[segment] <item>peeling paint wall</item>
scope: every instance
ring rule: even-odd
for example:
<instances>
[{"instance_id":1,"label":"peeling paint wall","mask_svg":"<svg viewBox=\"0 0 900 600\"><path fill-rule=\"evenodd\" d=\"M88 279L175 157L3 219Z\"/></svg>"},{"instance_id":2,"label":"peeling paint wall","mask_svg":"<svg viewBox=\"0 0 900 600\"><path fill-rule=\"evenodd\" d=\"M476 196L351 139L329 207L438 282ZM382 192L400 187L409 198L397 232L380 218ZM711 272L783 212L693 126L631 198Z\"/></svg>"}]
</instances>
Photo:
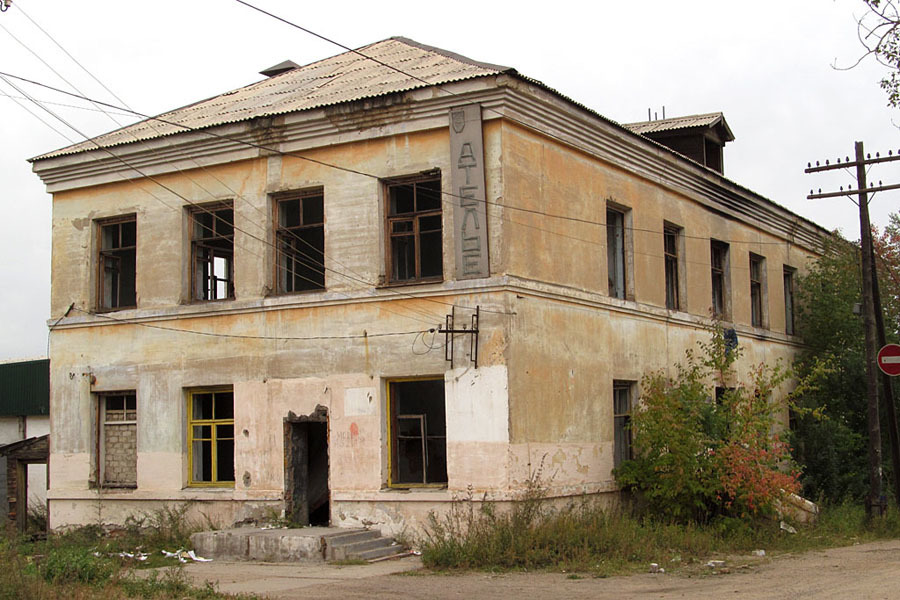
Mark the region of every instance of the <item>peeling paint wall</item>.
<instances>
[{"instance_id":1,"label":"peeling paint wall","mask_svg":"<svg viewBox=\"0 0 900 600\"><path fill-rule=\"evenodd\" d=\"M783 334L782 264L802 269L811 253L753 225L710 210L660 178L643 177L499 118L484 121L490 278L455 281L448 123L412 123L405 104L370 116L378 136L302 150L307 158L377 175L368 177L285 154L156 176L187 200L147 182L107 183L54 194L51 317L58 318L74 301L76 309L51 332L51 527L102 520L120 523L130 514L174 503L222 524L282 511L285 497L285 419L327 411L331 523L343 526L376 526L395 533L422 523L431 509L444 510L453 499L513 501L536 476L557 496L613 492L613 380L637 381L650 370L671 368L697 340L706 339L711 296L709 237L731 241L732 323L747 350L745 363L791 357L796 341ZM381 179L440 169L443 189L443 282L401 287L386 287L385 197ZM431 488L390 488L387 387L393 378L426 377L444 380L448 485ZM273 294L275 268L272 194L316 188L324 190L325 291L284 295ZM191 390L228 385L234 392L234 487L188 486L187 398ZM235 300L199 304L190 300L188 207L217 200L234 200ZM91 486L97 458L97 392L135 390L137 398L137 488L110 490ZM97 302L97 219L136 214L138 308L91 316ZM605 216L608 201L629 209L632 300L608 297ZM684 227L686 310L665 309L663 221ZM749 251L767 257L769 329L750 327ZM453 335L453 365L445 360L446 337L436 331L455 306L456 326L471 325L472 307L481 306L476 370L467 333ZM329 117L342 128L360 123L339 110Z\"/></svg>"}]
</instances>

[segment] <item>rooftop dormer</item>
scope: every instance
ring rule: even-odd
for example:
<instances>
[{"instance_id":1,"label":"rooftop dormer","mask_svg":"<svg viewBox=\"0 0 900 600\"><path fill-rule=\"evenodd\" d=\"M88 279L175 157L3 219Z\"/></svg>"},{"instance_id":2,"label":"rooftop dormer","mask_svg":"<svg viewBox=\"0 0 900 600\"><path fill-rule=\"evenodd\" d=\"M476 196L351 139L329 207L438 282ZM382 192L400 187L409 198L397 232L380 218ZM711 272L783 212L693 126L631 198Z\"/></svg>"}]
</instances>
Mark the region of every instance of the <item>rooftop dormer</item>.
<instances>
[{"instance_id":1,"label":"rooftop dormer","mask_svg":"<svg viewBox=\"0 0 900 600\"><path fill-rule=\"evenodd\" d=\"M711 113L625 124L624 127L635 133L645 136L719 173L724 175L723 158L723 149L725 144L735 139L722 112Z\"/></svg>"}]
</instances>

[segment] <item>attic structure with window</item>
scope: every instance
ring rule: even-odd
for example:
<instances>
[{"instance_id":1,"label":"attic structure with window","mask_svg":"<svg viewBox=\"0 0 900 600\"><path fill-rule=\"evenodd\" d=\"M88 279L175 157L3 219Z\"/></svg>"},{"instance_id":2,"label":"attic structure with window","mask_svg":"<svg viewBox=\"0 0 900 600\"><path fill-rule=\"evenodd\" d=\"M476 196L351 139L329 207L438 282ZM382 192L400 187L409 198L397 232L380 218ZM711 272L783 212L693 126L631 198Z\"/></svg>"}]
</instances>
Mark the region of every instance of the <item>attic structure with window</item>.
<instances>
[{"instance_id":1,"label":"attic structure with window","mask_svg":"<svg viewBox=\"0 0 900 600\"><path fill-rule=\"evenodd\" d=\"M797 347L793 324L794 275L817 253L825 230L723 177L721 149L732 137L722 115L693 117L683 144L661 137L664 131L621 126L513 69L479 62L402 38L393 38L304 66L283 62L257 83L35 158L32 166L53 196L50 517L52 527L106 520L114 523L152 507L182 502L222 524L281 510L294 522L348 526L367 524L391 533L416 524L466 490L496 501L515 498L542 463L551 495L615 494L613 467L630 455L629 415L640 400L639 380L648 372L669 368L718 321L735 330L750 362L791 357Z\"/></svg>"}]
</instances>

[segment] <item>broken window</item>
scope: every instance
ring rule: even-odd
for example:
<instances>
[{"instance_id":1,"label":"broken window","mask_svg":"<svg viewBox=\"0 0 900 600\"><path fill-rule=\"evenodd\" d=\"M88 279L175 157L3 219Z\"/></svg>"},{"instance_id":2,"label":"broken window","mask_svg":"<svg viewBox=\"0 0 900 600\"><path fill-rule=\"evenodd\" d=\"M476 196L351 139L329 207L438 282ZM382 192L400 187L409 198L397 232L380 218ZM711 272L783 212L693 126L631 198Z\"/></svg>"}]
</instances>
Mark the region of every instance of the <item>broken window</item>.
<instances>
[{"instance_id":1,"label":"broken window","mask_svg":"<svg viewBox=\"0 0 900 600\"><path fill-rule=\"evenodd\" d=\"M751 324L755 327L764 327L766 320L766 302L765 261L764 257L751 253L749 261L750 275Z\"/></svg>"},{"instance_id":2,"label":"broken window","mask_svg":"<svg viewBox=\"0 0 900 600\"><path fill-rule=\"evenodd\" d=\"M784 297L785 313L785 333L789 335L795 335L795 330L794 282L794 278L796 271L794 268L784 265L783 270Z\"/></svg>"},{"instance_id":3,"label":"broken window","mask_svg":"<svg viewBox=\"0 0 900 600\"><path fill-rule=\"evenodd\" d=\"M234 241L233 208L231 204L217 204L219 205L195 207L191 212L193 287L193 300L218 300L234 298L234 278L233 273Z\"/></svg>"},{"instance_id":4,"label":"broken window","mask_svg":"<svg viewBox=\"0 0 900 600\"><path fill-rule=\"evenodd\" d=\"M393 381L388 383L391 441L390 484L394 486L419 485L446 485L447 479L446 427L444 385L443 379L429 380Z\"/></svg>"},{"instance_id":5,"label":"broken window","mask_svg":"<svg viewBox=\"0 0 900 600\"><path fill-rule=\"evenodd\" d=\"M614 466L618 467L622 462L632 458L632 446L631 423L632 397L634 382L622 381L614 381L613 388L614 441Z\"/></svg>"},{"instance_id":6,"label":"broken window","mask_svg":"<svg viewBox=\"0 0 900 600\"><path fill-rule=\"evenodd\" d=\"M137 424L136 395L132 390L128 392L105 393L98 395L98 408L97 448L96 479L102 487L136 487Z\"/></svg>"},{"instance_id":7,"label":"broken window","mask_svg":"<svg viewBox=\"0 0 900 600\"><path fill-rule=\"evenodd\" d=\"M324 199L322 190L311 190L275 198L276 224L276 276L278 293L287 293L325 289L324 242Z\"/></svg>"},{"instance_id":8,"label":"broken window","mask_svg":"<svg viewBox=\"0 0 900 600\"><path fill-rule=\"evenodd\" d=\"M681 289L682 282L680 278L682 270L681 262L682 254L680 246L682 242L681 228L667 223L664 227L664 244L665 278L666 308L673 310L678 310L682 308L683 296Z\"/></svg>"},{"instance_id":9,"label":"broken window","mask_svg":"<svg viewBox=\"0 0 900 600\"><path fill-rule=\"evenodd\" d=\"M727 243L722 242L715 240L711 240L710 248L711 254L712 305L713 318L728 318L729 292L728 258L729 252L729 247Z\"/></svg>"},{"instance_id":10,"label":"broken window","mask_svg":"<svg viewBox=\"0 0 900 600\"><path fill-rule=\"evenodd\" d=\"M100 310L114 310L136 306L136 217L133 215L112 220L99 221L99 244L98 305Z\"/></svg>"},{"instance_id":11,"label":"broken window","mask_svg":"<svg viewBox=\"0 0 900 600\"><path fill-rule=\"evenodd\" d=\"M427 175L408 179L389 181L386 187L388 243L388 270L390 283L441 280L443 276L441 179L439 175Z\"/></svg>"},{"instance_id":12,"label":"broken window","mask_svg":"<svg viewBox=\"0 0 900 600\"><path fill-rule=\"evenodd\" d=\"M625 249L625 216L623 212L608 208L606 215L607 240L608 276L608 290L610 296L623 299L626 297L626 281L625 266L626 262Z\"/></svg>"},{"instance_id":13,"label":"broken window","mask_svg":"<svg viewBox=\"0 0 900 600\"><path fill-rule=\"evenodd\" d=\"M217 485L221 486L234 485L234 395L231 389L223 390L200 390L190 392L188 396L188 411L189 485Z\"/></svg>"}]
</instances>

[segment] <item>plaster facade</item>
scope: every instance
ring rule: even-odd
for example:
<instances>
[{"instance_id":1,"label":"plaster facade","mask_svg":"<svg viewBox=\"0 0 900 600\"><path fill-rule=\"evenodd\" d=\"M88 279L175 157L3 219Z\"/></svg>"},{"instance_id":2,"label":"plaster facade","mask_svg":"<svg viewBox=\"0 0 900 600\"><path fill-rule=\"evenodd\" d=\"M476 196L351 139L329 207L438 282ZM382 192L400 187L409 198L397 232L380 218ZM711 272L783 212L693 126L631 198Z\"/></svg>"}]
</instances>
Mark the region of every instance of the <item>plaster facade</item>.
<instances>
[{"instance_id":1,"label":"plaster facade","mask_svg":"<svg viewBox=\"0 0 900 600\"><path fill-rule=\"evenodd\" d=\"M785 331L784 267L801 270L818 249L822 229L664 147L614 124L528 79L500 74L442 85L452 96L427 87L393 94L381 103L354 103L217 126L216 147L200 130L99 150L39 158L33 166L53 194L50 513L52 528L93 521L121 522L130 514L180 502L224 525L284 510L287 500L285 439L288 428L325 408L327 438L328 522L341 526L375 526L394 534L466 493L498 501L514 500L538 468L555 496L614 492L613 382L637 382L650 371L671 368L697 341L707 339L711 320L710 239L729 243L727 326L735 329L746 354L741 367L791 357L799 342ZM441 277L408 285L390 283L387 181L426 172L441 177ZM391 411L392 384L423 379L442 381L446 479L430 486L398 482L397 417ZM279 193L321 189L324 209L324 290L277 294L274 209ZM475 278L456 276L465 252L455 233L462 195L453 183L452 109L475 105L482 124L487 273ZM209 303L192 300L190 209L222 200L234 203L233 298ZM233 393L233 482L197 486L190 410L192 394L207 389ZM98 311L98 228L104 219L134 214L136 233L136 307ZM102 458L98 397L133 391L137 406L134 486L111 488L98 483L96 472ZM606 214L610 206L627 214L627 295L612 298L608 287ZM682 228L680 307L667 309L663 233L667 223ZM765 326L751 325L749 253L765 257ZM439 334L453 313L455 328L468 327L478 307L477 367L471 333ZM250 148L235 139L267 140Z\"/></svg>"}]
</instances>

